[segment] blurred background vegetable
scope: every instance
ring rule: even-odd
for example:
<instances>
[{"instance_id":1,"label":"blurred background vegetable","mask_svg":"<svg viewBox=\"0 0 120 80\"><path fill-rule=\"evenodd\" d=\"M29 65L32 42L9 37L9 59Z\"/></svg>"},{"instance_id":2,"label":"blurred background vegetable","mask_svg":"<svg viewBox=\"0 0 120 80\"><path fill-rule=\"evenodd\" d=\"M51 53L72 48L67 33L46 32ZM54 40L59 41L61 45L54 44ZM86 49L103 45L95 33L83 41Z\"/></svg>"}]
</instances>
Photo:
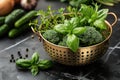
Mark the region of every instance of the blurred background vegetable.
<instances>
[{"instance_id":1,"label":"blurred background vegetable","mask_svg":"<svg viewBox=\"0 0 120 80\"><path fill-rule=\"evenodd\" d=\"M114 6L116 4L114 3L119 3L120 1L120 0L61 0L61 2L67 2L72 6L76 7L80 7L80 4L90 4L91 6L92 2L94 3L98 3L109 6Z\"/></svg>"},{"instance_id":2,"label":"blurred background vegetable","mask_svg":"<svg viewBox=\"0 0 120 80\"><path fill-rule=\"evenodd\" d=\"M0 16L4 16L8 14L13 10L15 3L15 1L13 0L0 0Z\"/></svg>"},{"instance_id":3,"label":"blurred background vegetable","mask_svg":"<svg viewBox=\"0 0 120 80\"><path fill-rule=\"evenodd\" d=\"M20 5L21 3L21 5L24 9L29 10L33 9L36 5L37 4L37 0L21 0Z\"/></svg>"}]
</instances>

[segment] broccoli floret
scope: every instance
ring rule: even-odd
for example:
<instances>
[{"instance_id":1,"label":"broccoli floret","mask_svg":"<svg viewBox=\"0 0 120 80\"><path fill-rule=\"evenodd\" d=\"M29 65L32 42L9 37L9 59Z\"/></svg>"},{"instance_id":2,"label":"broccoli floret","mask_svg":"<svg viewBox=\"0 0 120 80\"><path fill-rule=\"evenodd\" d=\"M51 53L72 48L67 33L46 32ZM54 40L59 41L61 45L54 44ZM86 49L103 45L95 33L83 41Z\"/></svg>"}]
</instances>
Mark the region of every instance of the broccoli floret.
<instances>
[{"instance_id":1,"label":"broccoli floret","mask_svg":"<svg viewBox=\"0 0 120 80\"><path fill-rule=\"evenodd\" d=\"M62 41L59 42L58 45L65 46L67 47L66 40L67 42L67 36L64 36L62 40Z\"/></svg>"},{"instance_id":2,"label":"broccoli floret","mask_svg":"<svg viewBox=\"0 0 120 80\"><path fill-rule=\"evenodd\" d=\"M47 30L43 33L43 37L49 41L55 44L58 42L59 42L60 38L59 39L59 34L54 30Z\"/></svg>"},{"instance_id":3,"label":"broccoli floret","mask_svg":"<svg viewBox=\"0 0 120 80\"><path fill-rule=\"evenodd\" d=\"M102 34L93 27L86 27L86 31L78 37L80 37L80 47L81 45L84 46L88 46L99 43L99 42L103 41L103 39Z\"/></svg>"}]
</instances>

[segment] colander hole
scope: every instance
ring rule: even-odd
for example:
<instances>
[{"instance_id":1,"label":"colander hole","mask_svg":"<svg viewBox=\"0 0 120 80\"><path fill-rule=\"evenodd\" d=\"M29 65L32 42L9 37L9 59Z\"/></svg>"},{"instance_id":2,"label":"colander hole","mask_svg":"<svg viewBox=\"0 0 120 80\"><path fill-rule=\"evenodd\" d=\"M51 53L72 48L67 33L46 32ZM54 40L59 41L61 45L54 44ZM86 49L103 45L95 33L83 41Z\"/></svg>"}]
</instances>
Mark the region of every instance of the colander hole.
<instances>
[{"instance_id":1,"label":"colander hole","mask_svg":"<svg viewBox=\"0 0 120 80\"><path fill-rule=\"evenodd\" d=\"M55 54L58 55L58 53Z\"/></svg>"},{"instance_id":2,"label":"colander hole","mask_svg":"<svg viewBox=\"0 0 120 80\"><path fill-rule=\"evenodd\" d=\"M71 61L67 61L70 63L71 63Z\"/></svg>"},{"instance_id":3,"label":"colander hole","mask_svg":"<svg viewBox=\"0 0 120 80\"><path fill-rule=\"evenodd\" d=\"M63 59L66 60L66 58Z\"/></svg>"},{"instance_id":4,"label":"colander hole","mask_svg":"<svg viewBox=\"0 0 120 80\"><path fill-rule=\"evenodd\" d=\"M91 54L93 51L94 50L91 50Z\"/></svg>"},{"instance_id":5,"label":"colander hole","mask_svg":"<svg viewBox=\"0 0 120 80\"><path fill-rule=\"evenodd\" d=\"M85 59L88 60L88 58Z\"/></svg>"},{"instance_id":6,"label":"colander hole","mask_svg":"<svg viewBox=\"0 0 120 80\"><path fill-rule=\"evenodd\" d=\"M84 54L84 52L81 52L81 54Z\"/></svg>"},{"instance_id":7,"label":"colander hole","mask_svg":"<svg viewBox=\"0 0 120 80\"><path fill-rule=\"evenodd\" d=\"M59 55L62 56L62 54Z\"/></svg>"},{"instance_id":8,"label":"colander hole","mask_svg":"<svg viewBox=\"0 0 120 80\"><path fill-rule=\"evenodd\" d=\"M49 51L49 47L47 50Z\"/></svg>"},{"instance_id":9,"label":"colander hole","mask_svg":"<svg viewBox=\"0 0 120 80\"><path fill-rule=\"evenodd\" d=\"M89 51L86 52L89 53Z\"/></svg>"},{"instance_id":10,"label":"colander hole","mask_svg":"<svg viewBox=\"0 0 120 80\"><path fill-rule=\"evenodd\" d=\"M83 61L85 59L82 58L81 60Z\"/></svg>"},{"instance_id":11,"label":"colander hole","mask_svg":"<svg viewBox=\"0 0 120 80\"><path fill-rule=\"evenodd\" d=\"M75 61L75 59L71 59L74 61Z\"/></svg>"},{"instance_id":12,"label":"colander hole","mask_svg":"<svg viewBox=\"0 0 120 80\"><path fill-rule=\"evenodd\" d=\"M81 56L84 57L84 55Z\"/></svg>"},{"instance_id":13,"label":"colander hole","mask_svg":"<svg viewBox=\"0 0 120 80\"><path fill-rule=\"evenodd\" d=\"M63 52L61 50L58 52Z\"/></svg>"},{"instance_id":14,"label":"colander hole","mask_svg":"<svg viewBox=\"0 0 120 80\"><path fill-rule=\"evenodd\" d=\"M49 45L46 46L49 48Z\"/></svg>"},{"instance_id":15,"label":"colander hole","mask_svg":"<svg viewBox=\"0 0 120 80\"><path fill-rule=\"evenodd\" d=\"M87 57L89 56L88 54Z\"/></svg>"},{"instance_id":16,"label":"colander hole","mask_svg":"<svg viewBox=\"0 0 120 80\"><path fill-rule=\"evenodd\" d=\"M61 55L60 58L62 59Z\"/></svg>"},{"instance_id":17,"label":"colander hole","mask_svg":"<svg viewBox=\"0 0 120 80\"><path fill-rule=\"evenodd\" d=\"M56 51L58 52L57 48Z\"/></svg>"},{"instance_id":18,"label":"colander hole","mask_svg":"<svg viewBox=\"0 0 120 80\"><path fill-rule=\"evenodd\" d=\"M55 56L54 54L53 57Z\"/></svg>"},{"instance_id":19,"label":"colander hole","mask_svg":"<svg viewBox=\"0 0 120 80\"><path fill-rule=\"evenodd\" d=\"M54 47L53 50L55 50Z\"/></svg>"},{"instance_id":20,"label":"colander hole","mask_svg":"<svg viewBox=\"0 0 120 80\"><path fill-rule=\"evenodd\" d=\"M70 55L67 56L70 57Z\"/></svg>"},{"instance_id":21,"label":"colander hole","mask_svg":"<svg viewBox=\"0 0 120 80\"><path fill-rule=\"evenodd\" d=\"M65 51L62 53L67 53Z\"/></svg>"},{"instance_id":22,"label":"colander hole","mask_svg":"<svg viewBox=\"0 0 120 80\"><path fill-rule=\"evenodd\" d=\"M65 54L64 56L66 56Z\"/></svg>"}]
</instances>

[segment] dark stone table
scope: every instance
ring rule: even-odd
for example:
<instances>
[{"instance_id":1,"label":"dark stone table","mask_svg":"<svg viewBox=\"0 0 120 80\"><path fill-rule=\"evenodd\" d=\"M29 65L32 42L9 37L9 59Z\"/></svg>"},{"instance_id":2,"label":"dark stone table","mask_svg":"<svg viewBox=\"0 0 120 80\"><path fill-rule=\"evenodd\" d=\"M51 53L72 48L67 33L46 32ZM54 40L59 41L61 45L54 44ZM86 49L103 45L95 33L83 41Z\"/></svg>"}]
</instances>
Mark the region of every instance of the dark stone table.
<instances>
[{"instance_id":1,"label":"dark stone table","mask_svg":"<svg viewBox=\"0 0 120 80\"><path fill-rule=\"evenodd\" d=\"M73 67L67 66L61 64L55 63L54 67L52 69L44 71L40 71L38 75L36 76L32 76L30 72L31 71L22 71L17 69L14 62L16 61L13 61L21 57L25 59L27 54L29 59L34 52L39 52L40 54L40 58L43 59L50 59L50 58L46 52L44 50L42 46L42 43L40 43L37 37L31 32L22 33L24 34L18 38L14 39L10 39L6 37L1 39L0 40L0 80L120 80L120 25L120 18L119 20L120 14L120 4L117 4L113 7L111 7L103 6L110 9L110 11L116 13L116 14L118 17L118 21L116 25L114 25L112 35L110 39L110 45L108 50L106 54L99 60L94 63L91 64L86 66ZM58 2L57 0L51 1L47 0L39 0L39 2L36 8L36 10L42 9L46 10L48 5L51 5L53 9L57 9L61 7L66 7L66 4ZM113 22L113 18L110 16L109 18L108 16L108 20L111 24ZM11 55L14 56L14 60L11 62L10 63L11 57ZM19 56L18 53L21 53L22 56ZM33 35L34 37L30 36Z\"/></svg>"}]
</instances>

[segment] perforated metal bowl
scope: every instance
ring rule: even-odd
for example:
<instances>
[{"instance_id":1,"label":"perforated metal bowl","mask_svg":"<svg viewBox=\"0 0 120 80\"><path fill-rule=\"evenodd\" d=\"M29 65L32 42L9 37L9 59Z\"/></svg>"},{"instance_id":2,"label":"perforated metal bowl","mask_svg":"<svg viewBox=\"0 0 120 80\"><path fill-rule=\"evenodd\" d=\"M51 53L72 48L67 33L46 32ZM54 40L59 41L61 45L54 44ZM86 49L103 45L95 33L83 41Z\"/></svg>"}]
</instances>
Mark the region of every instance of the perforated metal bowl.
<instances>
[{"instance_id":1,"label":"perforated metal bowl","mask_svg":"<svg viewBox=\"0 0 120 80\"><path fill-rule=\"evenodd\" d=\"M56 45L46 40L41 34L42 33L37 33L32 27L33 32L37 34L39 38L39 39L43 41L43 45L45 50L49 55L52 59L53 60L57 62L62 64L75 66L79 65L83 65L88 64L95 61L105 54L109 46L109 38L111 37L112 31L112 26L116 23L117 19L116 15L112 13L111 14L115 16L115 20L113 24L111 26L109 22L105 21L105 22L107 25L107 30L105 31L103 31L103 35L104 35L106 39L102 42L95 45L90 46L86 47L80 47L76 53L74 53L67 47ZM109 35L108 33L109 31Z\"/></svg>"}]
</instances>

